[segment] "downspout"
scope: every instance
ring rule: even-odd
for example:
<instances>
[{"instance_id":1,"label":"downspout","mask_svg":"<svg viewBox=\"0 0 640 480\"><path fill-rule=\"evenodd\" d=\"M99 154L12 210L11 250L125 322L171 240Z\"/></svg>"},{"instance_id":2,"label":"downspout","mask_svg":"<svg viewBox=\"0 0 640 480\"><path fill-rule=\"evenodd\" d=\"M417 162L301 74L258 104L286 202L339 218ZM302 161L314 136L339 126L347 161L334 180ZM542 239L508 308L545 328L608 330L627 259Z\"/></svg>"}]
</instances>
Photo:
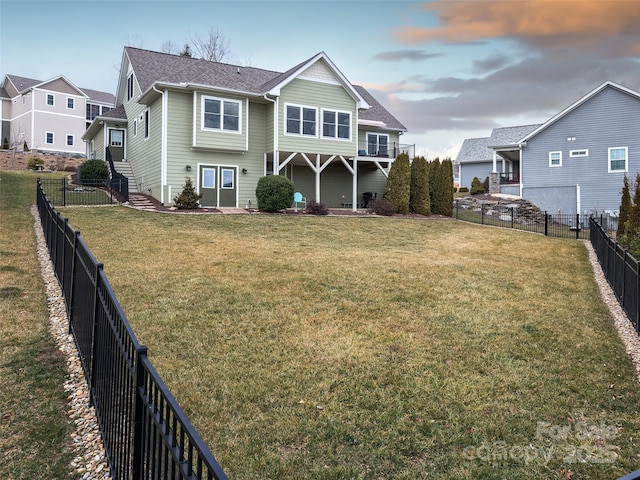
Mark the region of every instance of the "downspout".
<instances>
[{"instance_id":1,"label":"downspout","mask_svg":"<svg viewBox=\"0 0 640 480\"><path fill-rule=\"evenodd\" d=\"M523 148L526 147L526 142L524 142L519 144L520 156L520 160L519 179L520 177L519 186L519 193L521 198L525 198L523 196L523 178L524 156L524 152Z\"/></svg>"},{"instance_id":2,"label":"downspout","mask_svg":"<svg viewBox=\"0 0 640 480\"><path fill-rule=\"evenodd\" d=\"M274 125L273 132L273 175L277 174L275 170L277 162L275 157L278 156L279 158L278 145L278 98L274 99L268 98L266 93L262 96L266 100L273 103L273 121ZM266 172L266 158L265 160L265 174Z\"/></svg>"},{"instance_id":3,"label":"downspout","mask_svg":"<svg viewBox=\"0 0 640 480\"><path fill-rule=\"evenodd\" d=\"M161 95L162 99L161 135L161 186L160 201L163 205L165 202L165 189L167 182L167 167L166 163L167 159L166 144L167 122L166 123L167 115L168 92L166 90L162 91L158 90L153 84L152 89Z\"/></svg>"}]
</instances>

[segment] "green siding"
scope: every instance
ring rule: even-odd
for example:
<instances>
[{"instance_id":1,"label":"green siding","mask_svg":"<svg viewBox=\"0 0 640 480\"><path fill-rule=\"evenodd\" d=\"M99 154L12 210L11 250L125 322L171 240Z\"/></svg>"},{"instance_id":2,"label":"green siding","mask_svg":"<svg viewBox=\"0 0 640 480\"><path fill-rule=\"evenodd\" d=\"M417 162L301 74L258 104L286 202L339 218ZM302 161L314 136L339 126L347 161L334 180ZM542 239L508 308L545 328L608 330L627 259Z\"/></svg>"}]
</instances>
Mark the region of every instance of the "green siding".
<instances>
[{"instance_id":1,"label":"green siding","mask_svg":"<svg viewBox=\"0 0 640 480\"><path fill-rule=\"evenodd\" d=\"M196 92L195 110L196 109L194 132L195 132L195 140L194 147L221 150L246 151L247 147L247 100L242 98L214 95L206 95ZM218 131L212 130L203 130L202 125L202 96L219 99L240 100L241 102L240 112L241 120L240 133Z\"/></svg>"},{"instance_id":2,"label":"green siding","mask_svg":"<svg viewBox=\"0 0 640 480\"><path fill-rule=\"evenodd\" d=\"M398 146L400 142L400 136L398 132L386 131L370 127L361 126L358 131L358 150L367 150L367 133L385 134L389 136L388 150L390 155L392 155L394 146ZM398 151L395 153L399 154L401 152Z\"/></svg>"},{"instance_id":3,"label":"green siding","mask_svg":"<svg viewBox=\"0 0 640 480\"><path fill-rule=\"evenodd\" d=\"M278 150L283 151L310 152L333 155L354 156L356 152L356 137L357 119L356 104L354 100L342 86L299 79L295 79L282 89L279 101L278 130ZM292 104L318 108L317 121L317 138L292 135L285 135L286 113L286 104ZM322 108L351 112L351 141L322 138Z\"/></svg>"}]
</instances>

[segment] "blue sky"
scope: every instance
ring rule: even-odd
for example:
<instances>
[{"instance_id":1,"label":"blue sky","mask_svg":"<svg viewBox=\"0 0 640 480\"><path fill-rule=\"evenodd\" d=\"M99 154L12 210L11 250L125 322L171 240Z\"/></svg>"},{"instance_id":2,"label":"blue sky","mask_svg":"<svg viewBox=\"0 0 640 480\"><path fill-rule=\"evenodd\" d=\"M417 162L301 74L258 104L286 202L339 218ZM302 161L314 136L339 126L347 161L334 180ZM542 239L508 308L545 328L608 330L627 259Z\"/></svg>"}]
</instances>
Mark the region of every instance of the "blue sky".
<instances>
[{"instance_id":1,"label":"blue sky","mask_svg":"<svg viewBox=\"0 0 640 480\"><path fill-rule=\"evenodd\" d=\"M124 45L160 51L168 40L180 47L212 29L220 30L229 44L232 63L282 71L324 50L351 82L363 85L409 129L402 143L415 143L419 154L455 158L464 138L488 136L494 127L541 123L608 79L640 92L640 1L586 0L366 1L362 0L236 1L56 1L0 1L0 73L45 80L62 74L78 86L114 93Z\"/></svg>"}]
</instances>

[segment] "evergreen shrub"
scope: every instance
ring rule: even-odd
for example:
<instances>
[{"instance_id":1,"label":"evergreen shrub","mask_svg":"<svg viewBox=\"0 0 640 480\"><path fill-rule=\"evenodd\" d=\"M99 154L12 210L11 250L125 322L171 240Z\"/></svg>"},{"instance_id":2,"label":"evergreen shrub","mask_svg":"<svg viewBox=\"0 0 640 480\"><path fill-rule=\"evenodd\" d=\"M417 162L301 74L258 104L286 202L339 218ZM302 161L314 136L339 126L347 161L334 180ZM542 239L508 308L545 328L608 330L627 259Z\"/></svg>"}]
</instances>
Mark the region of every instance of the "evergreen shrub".
<instances>
[{"instance_id":1,"label":"evergreen shrub","mask_svg":"<svg viewBox=\"0 0 640 480\"><path fill-rule=\"evenodd\" d=\"M44 167L44 160L38 157L32 157L28 160L27 164L27 168L33 170L40 169Z\"/></svg>"},{"instance_id":2,"label":"evergreen shrub","mask_svg":"<svg viewBox=\"0 0 640 480\"><path fill-rule=\"evenodd\" d=\"M179 209L195 209L199 208L199 201L202 197L202 194L198 194L195 189L190 178L191 177L186 177L185 184L181 193L174 197L173 202L175 207Z\"/></svg>"},{"instance_id":3,"label":"evergreen shrub","mask_svg":"<svg viewBox=\"0 0 640 480\"><path fill-rule=\"evenodd\" d=\"M384 194L384 199L388 201L394 207L396 212L402 214L407 214L409 211L410 191L411 173L411 168L408 154L402 152L396 159L392 165L386 182Z\"/></svg>"},{"instance_id":4,"label":"evergreen shrub","mask_svg":"<svg viewBox=\"0 0 640 480\"><path fill-rule=\"evenodd\" d=\"M329 211L325 205L314 200L311 200L307 205L305 211L306 213L314 215L328 215Z\"/></svg>"},{"instance_id":5,"label":"evergreen shrub","mask_svg":"<svg viewBox=\"0 0 640 480\"><path fill-rule=\"evenodd\" d=\"M259 209L268 212L276 212L291 207L293 201L295 190L294 184L288 178L278 175L268 175L260 178L257 183L256 194Z\"/></svg>"},{"instance_id":6,"label":"evergreen shrub","mask_svg":"<svg viewBox=\"0 0 640 480\"><path fill-rule=\"evenodd\" d=\"M89 160L82 163L78 168L78 175L81 180L87 180L108 179L108 172L107 165L104 161L97 159Z\"/></svg>"},{"instance_id":7,"label":"evergreen shrub","mask_svg":"<svg viewBox=\"0 0 640 480\"><path fill-rule=\"evenodd\" d=\"M471 195L482 194L485 192L483 184L479 179L478 177L474 177L472 181L470 193Z\"/></svg>"}]
</instances>

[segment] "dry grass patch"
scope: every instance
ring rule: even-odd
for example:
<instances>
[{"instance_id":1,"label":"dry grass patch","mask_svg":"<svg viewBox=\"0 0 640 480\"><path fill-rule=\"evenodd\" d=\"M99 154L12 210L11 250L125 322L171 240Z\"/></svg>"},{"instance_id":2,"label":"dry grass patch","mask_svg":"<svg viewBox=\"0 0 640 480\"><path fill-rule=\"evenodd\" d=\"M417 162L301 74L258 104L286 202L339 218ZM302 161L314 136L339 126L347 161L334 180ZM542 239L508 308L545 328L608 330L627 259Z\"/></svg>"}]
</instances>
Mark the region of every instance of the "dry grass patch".
<instances>
[{"instance_id":1,"label":"dry grass patch","mask_svg":"<svg viewBox=\"0 0 640 480\"><path fill-rule=\"evenodd\" d=\"M149 346L151 358L227 472L234 478L565 478L569 470L584 478L612 478L634 469L640 460L638 443L640 393L634 373L600 299L582 243L447 221L411 221L386 218L251 216L188 216L149 214L122 208L65 211L101 262L140 340ZM550 457L482 457L480 446L552 448ZM581 448L616 454L608 463L596 463L594 456L573 464L569 449ZM581 421L590 426L612 426L617 436L610 438L586 438L577 434ZM566 439L539 435L539 421L571 429Z\"/></svg>"}]
</instances>

